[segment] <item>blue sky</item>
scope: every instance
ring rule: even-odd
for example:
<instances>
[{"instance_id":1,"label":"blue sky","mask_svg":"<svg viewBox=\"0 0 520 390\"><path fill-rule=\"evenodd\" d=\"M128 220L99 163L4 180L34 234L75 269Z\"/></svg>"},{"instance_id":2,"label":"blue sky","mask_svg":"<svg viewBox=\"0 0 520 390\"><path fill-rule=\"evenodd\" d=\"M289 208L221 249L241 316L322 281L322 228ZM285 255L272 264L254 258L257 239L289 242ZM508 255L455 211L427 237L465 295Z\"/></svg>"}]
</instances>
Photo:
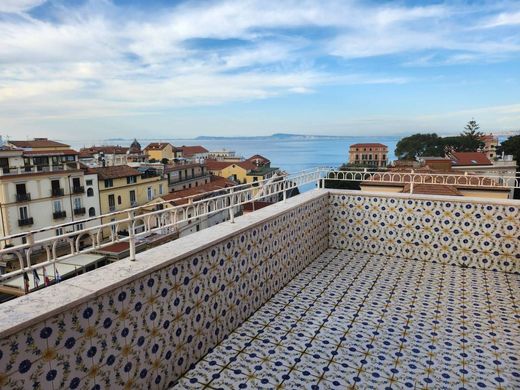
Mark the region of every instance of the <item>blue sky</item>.
<instances>
[{"instance_id":1,"label":"blue sky","mask_svg":"<svg viewBox=\"0 0 520 390\"><path fill-rule=\"evenodd\" d=\"M16 138L39 136L73 139L116 137L171 138L204 135L262 135L277 132L342 135L389 135L428 131L450 134L459 132L470 118L475 118L486 131L510 131L520 129L520 1L338 1L286 0L194 1L142 0L1 0L0 8L0 134Z\"/></svg>"}]
</instances>

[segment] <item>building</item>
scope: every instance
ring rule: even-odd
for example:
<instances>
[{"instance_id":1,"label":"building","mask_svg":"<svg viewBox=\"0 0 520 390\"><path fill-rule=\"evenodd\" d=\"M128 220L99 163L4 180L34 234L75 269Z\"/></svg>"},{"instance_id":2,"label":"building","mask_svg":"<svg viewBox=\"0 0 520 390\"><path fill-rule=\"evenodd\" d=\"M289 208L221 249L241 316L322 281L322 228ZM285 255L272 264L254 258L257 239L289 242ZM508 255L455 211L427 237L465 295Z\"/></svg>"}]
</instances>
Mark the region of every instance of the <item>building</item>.
<instances>
[{"instance_id":1,"label":"building","mask_svg":"<svg viewBox=\"0 0 520 390\"><path fill-rule=\"evenodd\" d=\"M53 225L60 225L78 221L78 223L63 227L57 227L55 233L60 234L93 226L98 222L79 222L90 216L99 215L100 207L95 175L85 173L77 160L78 154L66 145L42 139L34 141L12 141L7 145L0 147L0 160L2 168L0 172L0 214L1 223L0 232L2 236L14 235ZM9 245L18 245L24 243L25 237L12 239ZM35 239L49 237L49 232L35 234ZM90 190L85 190L87 183L92 183L86 187ZM11 146L18 144L20 148Z\"/></svg>"},{"instance_id":2,"label":"building","mask_svg":"<svg viewBox=\"0 0 520 390\"><path fill-rule=\"evenodd\" d=\"M177 163L164 166L164 173L167 175L169 192L173 192L201 186L209 183L211 176L207 168L204 164L194 163Z\"/></svg>"},{"instance_id":3,"label":"building","mask_svg":"<svg viewBox=\"0 0 520 390\"><path fill-rule=\"evenodd\" d=\"M243 160L243 158L239 156L237 156L235 151L228 150L226 149L221 149L223 150L210 151L207 156L208 159L210 159L222 161L233 161L237 162Z\"/></svg>"},{"instance_id":4,"label":"building","mask_svg":"<svg viewBox=\"0 0 520 390\"><path fill-rule=\"evenodd\" d=\"M142 149L140 143L136 140L138 139L134 139L129 148L127 154L127 162L130 163L140 163L145 162L147 161L147 157L143 150Z\"/></svg>"},{"instance_id":5,"label":"building","mask_svg":"<svg viewBox=\"0 0 520 390\"><path fill-rule=\"evenodd\" d=\"M490 133L491 134L484 135L481 137L481 141L484 142L484 146L482 150L481 151L486 155L489 160L493 161L493 159L498 158L496 150L499 145L499 142L498 137Z\"/></svg>"},{"instance_id":6,"label":"building","mask_svg":"<svg viewBox=\"0 0 520 390\"><path fill-rule=\"evenodd\" d=\"M179 148L182 158L187 159L194 161L200 162L208 158L209 152L207 149L202 146L198 145L194 146L186 146L184 145L180 147Z\"/></svg>"},{"instance_id":7,"label":"building","mask_svg":"<svg viewBox=\"0 0 520 390\"><path fill-rule=\"evenodd\" d=\"M79 158L82 163L89 167L102 167L124 165L128 164L128 156L129 148L116 145L107 145L103 146L93 146L80 149Z\"/></svg>"},{"instance_id":8,"label":"building","mask_svg":"<svg viewBox=\"0 0 520 390\"><path fill-rule=\"evenodd\" d=\"M236 184L222 177L210 176L208 182L197 187L177 191L163 195L148 203L149 206L155 206L148 209L151 211L157 207L159 202L167 202L160 205L161 208L171 208L177 206L186 204L191 201L195 202L199 200L207 199L227 192L225 191L220 191L235 185ZM216 225L229 219L229 210L223 210L201 218L194 221L188 221L177 226L176 232L179 238L206 228ZM240 205L234 209L236 216L240 211ZM164 234L170 234L170 231L165 231ZM188 214L188 219L192 216Z\"/></svg>"},{"instance_id":9,"label":"building","mask_svg":"<svg viewBox=\"0 0 520 390\"><path fill-rule=\"evenodd\" d=\"M271 167L271 163L270 160L260 155L254 155L247 159L240 162L212 160L206 160L206 165L211 174L227 178L237 183L243 184L252 183L264 180L269 179L279 172L279 168Z\"/></svg>"},{"instance_id":10,"label":"building","mask_svg":"<svg viewBox=\"0 0 520 390\"><path fill-rule=\"evenodd\" d=\"M443 169L432 169L430 166L426 165L416 169L402 168L396 168L392 169L387 172L377 172L372 174L370 180L361 181L360 186L362 191L366 191L382 193L403 193L429 195L444 195L474 197L489 198L508 199L512 194L511 190L500 186L498 182L493 179L481 175L473 174L467 174L468 180L467 185L462 184L440 184L447 175L453 175L453 183L456 181L456 176L460 176L462 172L450 171ZM410 177L406 174L418 174L422 175L422 183L408 184ZM480 180L484 180L483 185L478 185ZM436 162L441 160L432 160Z\"/></svg>"},{"instance_id":11,"label":"building","mask_svg":"<svg viewBox=\"0 0 520 390\"><path fill-rule=\"evenodd\" d=\"M137 169L124 165L118 166L102 167L89 169L87 173L97 174L101 213L104 214L112 213L143 205L168 192L168 180L161 174L152 169L148 169L142 172ZM102 218L102 223L107 223L122 219L127 217L126 212L109 217ZM103 233L105 237L110 234L110 230L106 229ZM123 226L121 229L126 230Z\"/></svg>"},{"instance_id":12,"label":"building","mask_svg":"<svg viewBox=\"0 0 520 390\"><path fill-rule=\"evenodd\" d=\"M349 149L349 164L356 165L364 165L376 167L386 167L388 164L388 148L386 145L379 143L359 143L355 144L352 144Z\"/></svg>"},{"instance_id":13,"label":"building","mask_svg":"<svg viewBox=\"0 0 520 390\"><path fill-rule=\"evenodd\" d=\"M169 143L159 142L154 142L146 146L144 150L145 154L147 155L149 160L155 160L160 162L164 159L170 161L177 158L176 151L175 147Z\"/></svg>"},{"instance_id":14,"label":"building","mask_svg":"<svg viewBox=\"0 0 520 390\"><path fill-rule=\"evenodd\" d=\"M78 159L78 152L70 148L70 146L56 141L49 140L46 138L36 138L32 140L20 141L7 141L4 146L23 151L22 152L23 165L18 161L11 161L15 165L11 165L13 168L38 171L47 170L52 170L54 166L61 170L64 164L71 163L72 166L75 166Z\"/></svg>"}]
</instances>

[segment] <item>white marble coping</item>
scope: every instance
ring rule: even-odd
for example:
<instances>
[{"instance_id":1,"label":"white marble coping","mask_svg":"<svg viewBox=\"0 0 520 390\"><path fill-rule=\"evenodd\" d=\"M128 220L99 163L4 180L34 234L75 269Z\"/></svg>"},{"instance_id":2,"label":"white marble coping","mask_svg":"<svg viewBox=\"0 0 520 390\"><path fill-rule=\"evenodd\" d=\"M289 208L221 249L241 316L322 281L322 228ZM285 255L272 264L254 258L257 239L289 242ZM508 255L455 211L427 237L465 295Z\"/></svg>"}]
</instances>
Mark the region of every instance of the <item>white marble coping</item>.
<instances>
[{"instance_id":1,"label":"white marble coping","mask_svg":"<svg viewBox=\"0 0 520 390\"><path fill-rule=\"evenodd\" d=\"M491 205L500 205L520 207L520 200L514 199L503 199L489 198L475 197L455 196L433 195L414 194L404 193L387 193L371 191L348 190L334 189L327 189L328 193L339 195L349 195L365 197L380 197L387 198L410 199L435 201L467 203L473 203Z\"/></svg>"},{"instance_id":2,"label":"white marble coping","mask_svg":"<svg viewBox=\"0 0 520 390\"><path fill-rule=\"evenodd\" d=\"M300 206L305 203L328 195L328 190L314 189L297 196L236 218L234 224L228 221L156 247L136 255L136 261L124 259L54 285L4 303L0 305L0 338L6 337L68 310L151 273L165 267L247 230Z\"/></svg>"}]
</instances>

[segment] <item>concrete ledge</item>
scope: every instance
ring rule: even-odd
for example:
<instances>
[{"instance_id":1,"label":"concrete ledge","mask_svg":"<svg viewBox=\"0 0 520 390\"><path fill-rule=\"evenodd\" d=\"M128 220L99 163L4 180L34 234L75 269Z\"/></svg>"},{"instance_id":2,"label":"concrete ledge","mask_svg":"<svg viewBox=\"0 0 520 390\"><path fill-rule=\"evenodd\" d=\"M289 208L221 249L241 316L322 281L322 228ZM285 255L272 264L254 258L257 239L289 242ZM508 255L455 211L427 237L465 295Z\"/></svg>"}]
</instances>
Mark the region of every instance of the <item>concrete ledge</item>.
<instances>
[{"instance_id":1,"label":"concrete ledge","mask_svg":"<svg viewBox=\"0 0 520 390\"><path fill-rule=\"evenodd\" d=\"M235 219L235 223L226 222L137 254L135 262L124 259L63 282L7 302L0 305L0 338L5 338L17 332L108 292L192 255L240 233L272 219L309 201L327 196L329 191L316 189L288 199L284 202L280 202Z\"/></svg>"}]
</instances>

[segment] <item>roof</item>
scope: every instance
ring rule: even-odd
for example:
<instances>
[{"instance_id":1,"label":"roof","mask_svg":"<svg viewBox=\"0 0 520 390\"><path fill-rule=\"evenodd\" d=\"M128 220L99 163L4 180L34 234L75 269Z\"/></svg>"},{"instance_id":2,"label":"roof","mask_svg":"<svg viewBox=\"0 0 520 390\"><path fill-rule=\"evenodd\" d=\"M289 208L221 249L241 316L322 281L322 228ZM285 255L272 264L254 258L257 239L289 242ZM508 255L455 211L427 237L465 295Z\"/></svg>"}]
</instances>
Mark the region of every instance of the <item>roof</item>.
<instances>
[{"instance_id":1,"label":"roof","mask_svg":"<svg viewBox=\"0 0 520 390\"><path fill-rule=\"evenodd\" d=\"M102 152L106 154L126 154L130 148L117 145L113 146L114 145L103 145L101 146L94 146L80 149L80 154L85 155L88 153L92 154L96 154Z\"/></svg>"},{"instance_id":2,"label":"roof","mask_svg":"<svg viewBox=\"0 0 520 390\"><path fill-rule=\"evenodd\" d=\"M71 149L53 150L40 149L36 150L27 150L23 151L23 155L26 156L49 156L68 155L76 155L80 154L75 150Z\"/></svg>"},{"instance_id":3,"label":"roof","mask_svg":"<svg viewBox=\"0 0 520 390\"><path fill-rule=\"evenodd\" d=\"M251 212L268 206L272 204L272 203L264 201L252 201L254 202L249 202L244 204L243 207L243 211L246 212Z\"/></svg>"},{"instance_id":4,"label":"roof","mask_svg":"<svg viewBox=\"0 0 520 390\"><path fill-rule=\"evenodd\" d=\"M174 146L169 143L164 143L158 142L160 143L154 142L154 143L150 143L150 144L146 146L144 150L164 150L168 145L172 147Z\"/></svg>"},{"instance_id":5,"label":"roof","mask_svg":"<svg viewBox=\"0 0 520 390\"><path fill-rule=\"evenodd\" d=\"M186 146L184 145L178 149L182 150L183 157L191 157L195 155L196 154L208 153L209 151L205 148L204 147L199 145L191 146Z\"/></svg>"},{"instance_id":6,"label":"roof","mask_svg":"<svg viewBox=\"0 0 520 390\"><path fill-rule=\"evenodd\" d=\"M175 201L182 198L189 197L202 198L206 193L230 187L236 185L235 183L223 177L217 176L212 176L209 183L194 187L184 190L176 191L163 196L161 198L166 201L171 201L172 204L177 205L187 203L187 200L185 199L179 201Z\"/></svg>"},{"instance_id":7,"label":"roof","mask_svg":"<svg viewBox=\"0 0 520 390\"><path fill-rule=\"evenodd\" d=\"M414 194L437 195L460 196L464 195L455 187L450 185L430 184L415 184L412 193ZM402 193L410 193L410 184L406 184L403 188Z\"/></svg>"},{"instance_id":8,"label":"roof","mask_svg":"<svg viewBox=\"0 0 520 390\"><path fill-rule=\"evenodd\" d=\"M350 148L355 147L382 147L387 148L387 145L386 145L379 143L358 143L350 145Z\"/></svg>"},{"instance_id":9,"label":"roof","mask_svg":"<svg viewBox=\"0 0 520 390\"><path fill-rule=\"evenodd\" d=\"M104 180L109 179L119 178L131 176L140 176L141 174L139 171L127 165L121 165L117 166L102 167L94 168L90 168L87 173L97 173L100 180Z\"/></svg>"},{"instance_id":10,"label":"roof","mask_svg":"<svg viewBox=\"0 0 520 390\"><path fill-rule=\"evenodd\" d=\"M274 171L278 171L279 168L273 167L259 166L261 167L256 167L247 174L249 176L265 176L265 175Z\"/></svg>"},{"instance_id":11,"label":"roof","mask_svg":"<svg viewBox=\"0 0 520 390\"><path fill-rule=\"evenodd\" d=\"M264 164L270 163L270 160L263 156L258 154L255 154L247 159L246 161L251 161L256 163L257 161L261 164L263 165Z\"/></svg>"},{"instance_id":12,"label":"roof","mask_svg":"<svg viewBox=\"0 0 520 390\"><path fill-rule=\"evenodd\" d=\"M492 163L484 153L478 152L452 152L451 154L453 165L462 166L490 165L492 165Z\"/></svg>"},{"instance_id":13,"label":"roof","mask_svg":"<svg viewBox=\"0 0 520 390\"><path fill-rule=\"evenodd\" d=\"M64 147L70 147L69 145L55 141L49 140L46 138L35 138L34 140L20 141L9 141L9 143L17 147L22 148L43 148Z\"/></svg>"},{"instance_id":14,"label":"roof","mask_svg":"<svg viewBox=\"0 0 520 390\"><path fill-rule=\"evenodd\" d=\"M205 163L208 169L214 171L219 171L233 165L235 165L249 172L250 171L257 170L258 168L256 164L249 160L239 161L240 162L234 161L225 161L206 159Z\"/></svg>"}]
</instances>

